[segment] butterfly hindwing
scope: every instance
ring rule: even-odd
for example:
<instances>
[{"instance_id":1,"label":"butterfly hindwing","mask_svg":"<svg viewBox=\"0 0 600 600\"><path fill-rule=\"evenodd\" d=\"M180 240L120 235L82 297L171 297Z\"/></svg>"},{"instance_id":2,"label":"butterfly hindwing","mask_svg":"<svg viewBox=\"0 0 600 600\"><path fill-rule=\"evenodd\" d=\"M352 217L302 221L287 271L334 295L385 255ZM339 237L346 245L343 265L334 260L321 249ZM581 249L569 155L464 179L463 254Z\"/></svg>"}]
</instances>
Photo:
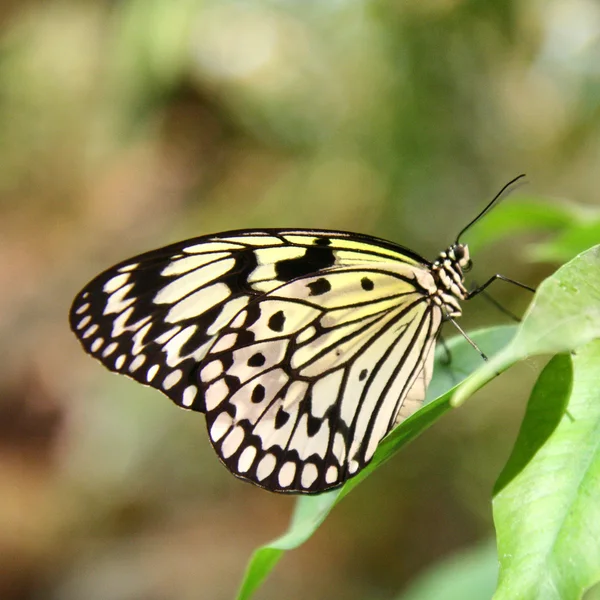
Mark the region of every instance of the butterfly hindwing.
<instances>
[{"instance_id":1,"label":"butterfly hindwing","mask_svg":"<svg viewBox=\"0 0 600 600\"><path fill-rule=\"evenodd\" d=\"M430 369L422 370L430 358L442 317L440 308L430 305L424 292L411 277L414 268L396 264L385 270L371 264L358 267L339 267L317 275L298 278L249 303L219 335L207 355L199 374L206 405L208 434L220 458L234 474L274 491L303 492L319 491L338 486L365 466L371 459L380 440L400 418L405 418L422 403Z\"/></svg>"}]
</instances>

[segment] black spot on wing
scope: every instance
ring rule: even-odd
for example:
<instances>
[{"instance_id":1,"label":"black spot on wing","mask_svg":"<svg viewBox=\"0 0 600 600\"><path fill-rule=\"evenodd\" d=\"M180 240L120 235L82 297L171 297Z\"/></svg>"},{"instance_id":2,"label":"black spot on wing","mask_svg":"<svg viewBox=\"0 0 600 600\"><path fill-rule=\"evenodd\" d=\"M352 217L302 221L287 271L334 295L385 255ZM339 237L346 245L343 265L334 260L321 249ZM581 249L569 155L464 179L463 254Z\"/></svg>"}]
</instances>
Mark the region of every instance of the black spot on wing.
<instances>
[{"instance_id":1,"label":"black spot on wing","mask_svg":"<svg viewBox=\"0 0 600 600\"><path fill-rule=\"evenodd\" d=\"M260 367L264 365L266 361L266 360L265 356L261 353L256 353L248 359L247 364L248 366L253 367Z\"/></svg>"},{"instance_id":2,"label":"black spot on wing","mask_svg":"<svg viewBox=\"0 0 600 600\"><path fill-rule=\"evenodd\" d=\"M283 331L285 323L285 316L283 311L279 310L270 317L268 323L268 327L273 331L279 332Z\"/></svg>"},{"instance_id":3,"label":"black spot on wing","mask_svg":"<svg viewBox=\"0 0 600 600\"><path fill-rule=\"evenodd\" d=\"M333 252L330 248L322 246L314 246L306 249L304 256L292 259L284 260L276 263L275 267L277 279L281 281L290 281L297 278L316 273L335 264L335 257Z\"/></svg>"},{"instance_id":4,"label":"black spot on wing","mask_svg":"<svg viewBox=\"0 0 600 600\"><path fill-rule=\"evenodd\" d=\"M308 414L307 427L307 432L310 438L318 433L321 427L322 421L318 418Z\"/></svg>"},{"instance_id":5,"label":"black spot on wing","mask_svg":"<svg viewBox=\"0 0 600 600\"><path fill-rule=\"evenodd\" d=\"M362 369L359 375L359 380L362 381L366 378L368 373L367 369Z\"/></svg>"},{"instance_id":6,"label":"black spot on wing","mask_svg":"<svg viewBox=\"0 0 600 600\"><path fill-rule=\"evenodd\" d=\"M263 401L265 396L265 387L261 384L257 384L253 390L251 394L251 401L254 403L259 403Z\"/></svg>"},{"instance_id":7,"label":"black spot on wing","mask_svg":"<svg viewBox=\"0 0 600 600\"><path fill-rule=\"evenodd\" d=\"M223 376L223 380L227 387L228 387L229 393L233 393L238 390L241 386L241 382L238 376L227 374Z\"/></svg>"},{"instance_id":8,"label":"black spot on wing","mask_svg":"<svg viewBox=\"0 0 600 600\"><path fill-rule=\"evenodd\" d=\"M276 415L274 424L275 428L275 429L279 429L283 427L288 421L290 417L289 413L280 408Z\"/></svg>"},{"instance_id":9,"label":"black spot on wing","mask_svg":"<svg viewBox=\"0 0 600 600\"><path fill-rule=\"evenodd\" d=\"M331 285L329 281L325 278L320 278L316 280L307 284L307 286L310 290L310 296L316 296L324 294L331 290Z\"/></svg>"},{"instance_id":10,"label":"black spot on wing","mask_svg":"<svg viewBox=\"0 0 600 600\"><path fill-rule=\"evenodd\" d=\"M364 276L361 280L361 287L366 291L370 291L374 289L374 285L373 281L369 278Z\"/></svg>"}]
</instances>

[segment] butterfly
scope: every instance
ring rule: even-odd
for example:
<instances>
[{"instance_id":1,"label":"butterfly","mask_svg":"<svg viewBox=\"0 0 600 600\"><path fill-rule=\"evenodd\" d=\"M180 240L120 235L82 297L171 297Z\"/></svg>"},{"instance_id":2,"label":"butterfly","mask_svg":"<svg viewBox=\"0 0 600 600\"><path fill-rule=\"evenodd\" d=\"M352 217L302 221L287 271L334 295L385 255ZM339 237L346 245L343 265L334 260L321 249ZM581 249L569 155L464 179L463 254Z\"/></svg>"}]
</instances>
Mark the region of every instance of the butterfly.
<instances>
[{"instance_id":1,"label":"butterfly","mask_svg":"<svg viewBox=\"0 0 600 600\"><path fill-rule=\"evenodd\" d=\"M472 298L498 278L532 289L497 274L472 292L464 286L464 274L472 267L468 246L459 241L464 231L482 217L520 176L507 185L432 263L403 246L370 236L339 231L284 229L238 230L186 240L128 259L98 275L76 296L70 311L70 326L86 351L109 369L161 391L180 407L204 413L211 443L222 463L236 476L274 492L317 493L339 486L366 467L383 437L422 405L433 370L434 346L444 320L454 322L461 314L460 302Z\"/></svg>"}]
</instances>

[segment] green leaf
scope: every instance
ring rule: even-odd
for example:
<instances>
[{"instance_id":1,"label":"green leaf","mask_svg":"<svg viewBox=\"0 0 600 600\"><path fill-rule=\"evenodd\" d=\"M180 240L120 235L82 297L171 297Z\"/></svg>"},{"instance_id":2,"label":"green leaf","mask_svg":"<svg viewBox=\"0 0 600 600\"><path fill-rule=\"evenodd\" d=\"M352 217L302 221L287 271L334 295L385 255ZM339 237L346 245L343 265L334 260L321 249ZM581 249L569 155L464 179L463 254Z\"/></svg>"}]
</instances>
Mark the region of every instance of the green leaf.
<instances>
[{"instance_id":1,"label":"green leaf","mask_svg":"<svg viewBox=\"0 0 600 600\"><path fill-rule=\"evenodd\" d=\"M497 484L497 492L493 504L501 568L496 600L519 598L525 600L565 600L581 598L585 590L600 579L600 424L600 389L597 382L600 369L600 341L593 341L577 352L572 358L568 355L557 355L545 368L534 388L515 448Z\"/></svg>"},{"instance_id":2,"label":"green leaf","mask_svg":"<svg viewBox=\"0 0 600 600\"><path fill-rule=\"evenodd\" d=\"M298 547L310 537L324 520L334 505L377 468L410 441L419 435L430 426L450 408L449 400L454 390L448 390L449 381L455 386L481 363L481 357L460 335L447 342L452 356L451 365L446 364L446 353L439 347L436 356L436 365L430 389L440 391L439 397L426 405L420 410L393 430L380 444L370 464L341 488L315 496L299 496L290 526L282 536L256 550L250 560L238 595L238 600L249 600L281 557L284 551ZM514 333L515 329L512 325L482 330L473 334L472 339L489 355L505 345Z\"/></svg>"},{"instance_id":3,"label":"green leaf","mask_svg":"<svg viewBox=\"0 0 600 600\"><path fill-rule=\"evenodd\" d=\"M503 203L492 211L469 234L469 245L472 252L491 243L522 232L554 232L550 239L528 245L522 253L533 262L550 262L559 263L566 262L595 244L600 238L600 213L596 207L585 207L562 201L531 197L522 197L515 201Z\"/></svg>"},{"instance_id":4,"label":"green leaf","mask_svg":"<svg viewBox=\"0 0 600 600\"><path fill-rule=\"evenodd\" d=\"M452 399L452 404L458 406L487 382L516 362L529 356L543 354L553 354L573 350L600 336L600 245L581 254L558 270L541 284L511 343L467 379Z\"/></svg>"},{"instance_id":5,"label":"green leaf","mask_svg":"<svg viewBox=\"0 0 600 600\"><path fill-rule=\"evenodd\" d=\"M492 596L496 587L498 576L498 562L495 542L494 540L457 553L438 562L416 578L396 600L430 600L434 599L453 600L489 600Z\"/></svg>"},{"instance_id":6,"label":"green leaf","mask_svg":"<svg viewBox=\"0 0 600 600\"><path fill-rule=\"evenodd\" d=\"M541 373L532 392L517 441L509 458L495 485L494 495L500 493L530 462L550 437L564 416L572 385L572 365L570 355L566 354L559 354L552 359Z\"/></svg>"},{"instance_id":7,"label":"green leaf","mask_svg":"<svg viewBox=\"0 0 600 600\"><path fill-rule=\"evenodd\" d=\"M563 262L570 259L574 256L596 243L600 238L600 219L587 217L589 218L585 222L572 224L551 240L532 245L525 253L532 259L539 262Z\"/></svg>"},{"instance_id":8,"label":"green leaf","mask_svg":"<svg viewBox=\"0 0 600 600\"><path fill-rule=\"evenodd\" d=\"M564 202L550 202L546 199L530 197L522 197L517 200L503 203L486 215L485 219L479 222L476 228L469 232L468 242L472 252L491 243L520 232L543 231L558 231L576 225L583 218L578 207Z\"/></svg>"},{"instance_id":9,"label":"green leaf","mask_svg":"<svg viewBox=\"0 0 600 600\"><path fill-rule=\"evenodd\" d=\"M281 536L275 540L259 548L253 553L246 570L237 598L241 600L249 599L259 587L281 557L284 551L298 547L307 540L323 521L337 500L340 490L334 490L315 496L302 496L298 498L293 516L288 530Z\"/></svg>"}]
</instances>

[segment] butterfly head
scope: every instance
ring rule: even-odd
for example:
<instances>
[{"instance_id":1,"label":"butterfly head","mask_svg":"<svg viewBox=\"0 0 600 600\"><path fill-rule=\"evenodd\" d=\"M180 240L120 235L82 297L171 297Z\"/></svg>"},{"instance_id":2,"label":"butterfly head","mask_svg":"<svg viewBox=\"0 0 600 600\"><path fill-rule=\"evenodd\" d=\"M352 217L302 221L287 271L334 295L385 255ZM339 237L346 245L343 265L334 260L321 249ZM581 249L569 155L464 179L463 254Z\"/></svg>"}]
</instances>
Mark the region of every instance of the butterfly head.
<instances>
[{"instance_id":1,"label":"butterfly head","mask_svg":"<svg viewBox=\"0 0 600 600\"><path fill-rule=\"evenodd\" d=\"M447 256L454 264L454 265L459 267L462 273L468 273L472 268L472 262L467 244L454 243L446 252Z\"/></svg>"}]
</instances>

